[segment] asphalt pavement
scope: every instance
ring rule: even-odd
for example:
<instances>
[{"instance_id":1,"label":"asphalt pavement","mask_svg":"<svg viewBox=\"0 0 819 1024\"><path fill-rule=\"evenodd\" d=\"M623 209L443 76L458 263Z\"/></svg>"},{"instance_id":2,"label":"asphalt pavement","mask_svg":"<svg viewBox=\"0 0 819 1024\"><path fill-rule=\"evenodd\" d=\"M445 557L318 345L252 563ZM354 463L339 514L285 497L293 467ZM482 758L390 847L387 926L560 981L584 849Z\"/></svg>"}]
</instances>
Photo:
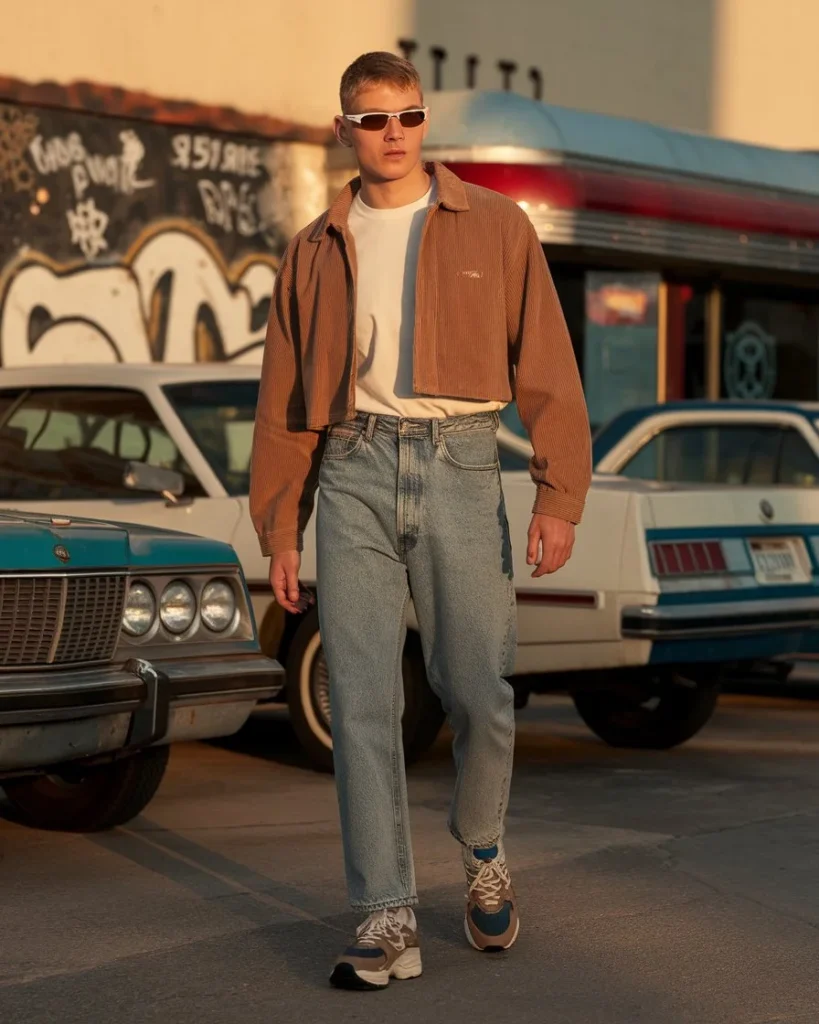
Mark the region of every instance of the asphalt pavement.
<instances>
[{"instance_id":1,"label":"asphalt pavement","mask_svg":"<svg viewBox=\"0 0 819 1024\"><path fill-rule=\"evenodd\" d=\"M530 1021L545 1024L811 1024L819 1023L819 699L725 696L711 726L683 748L665 753L612 750L590 736L565 698L538 698L521 714L507 844L523 920L519 944L506 954L481 955L464 944L459 851L444 826L453 773L445 740L409 775L425 975L377 993L336 992L327 985L328 969L356 922L345 902L333 780L306 769L282 713L261 712L239 736L222 743L178 746L159 794L140 819L111 833L89 836L40 833L17 825L0 801L0 1024L217 1024L338 1021L445 1024Z\"/></svg>"}]
</instances>

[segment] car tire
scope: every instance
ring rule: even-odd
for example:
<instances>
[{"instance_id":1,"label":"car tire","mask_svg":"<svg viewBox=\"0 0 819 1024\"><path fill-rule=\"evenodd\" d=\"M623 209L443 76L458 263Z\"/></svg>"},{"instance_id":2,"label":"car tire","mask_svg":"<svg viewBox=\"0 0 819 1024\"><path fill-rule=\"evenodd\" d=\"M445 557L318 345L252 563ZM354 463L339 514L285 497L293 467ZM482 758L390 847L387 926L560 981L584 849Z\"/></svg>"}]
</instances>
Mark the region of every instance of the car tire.
<instances>
[{"instance_id":1,"label":"car tire","mask_svg":"<svg viewBox=\"0 0 819 1024\"><path fill-rule=\"evenodd\" d=\"M286 659L287 698L292 726L313 768L325 772L333 772L332 738L330 729L329 680L322 651L317 609L313 608L305 616L295 634ZM405 762L412 763L431 747L439 733L445 717L440 701L431 689L426 677L420 641L415 632L408 632L403 655L403 669L405 708L402 722Z\"/></svg>"},{"instance_id":2,"label":"car tire","mask_svg":"<svg viewBox=\"0 0 819 1024\"><path fill-rule=\"evenodd\" d=\"M675 678L662 680L659 685L628 689L620 688L579 691L572 694L575 706L581 718L594 733L611 746L641 749L669 749L685 742L701 730L710 719L717 705L720 689L719 681L710 680L699 681L686 678L675 672Z\"/></svg>"},{"instance_id":3,"label":"car tire","mask_svg":"<svg viewBox=\"0 0 819 1024\"><path fill-rule=\"evenodd\" d=\"M169 758L169 745L163 745L145 749L120 760L105 764L87 766L79 763L62 767L60 771L41 776L7 780L1 783L8 799L24 823L40 829L85 832L101 831L125 824L139 814L154 796L163 778Z\"/></svg>"}]
</instances>

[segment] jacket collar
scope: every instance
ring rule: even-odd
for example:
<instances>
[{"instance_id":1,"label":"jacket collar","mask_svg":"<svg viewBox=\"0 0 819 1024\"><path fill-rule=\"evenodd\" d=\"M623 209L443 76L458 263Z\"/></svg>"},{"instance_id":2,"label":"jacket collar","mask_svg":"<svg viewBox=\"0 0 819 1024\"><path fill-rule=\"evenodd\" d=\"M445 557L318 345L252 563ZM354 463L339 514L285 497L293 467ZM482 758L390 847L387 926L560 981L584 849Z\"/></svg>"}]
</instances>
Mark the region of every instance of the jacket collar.
<instances>
[{"instance_id":1,"label":"jacket collar","mask_svg":"<svg viewBox=\"0 0 819 1024\"><path fill-rule=\"evenodd\" d=\"M460 178L442 164L437 162L425 162L424 167L427 172L435 177L437 186L437 205L442 206L454 212L465 212L469 210L469 206L464 185ZM338 195L324 217L320 218L310 236L310 241L318 242L331 227L342 233L346 230L350 211L353 201L361 186L360 176L350 181Z\"/></svg>"}]
</instances>

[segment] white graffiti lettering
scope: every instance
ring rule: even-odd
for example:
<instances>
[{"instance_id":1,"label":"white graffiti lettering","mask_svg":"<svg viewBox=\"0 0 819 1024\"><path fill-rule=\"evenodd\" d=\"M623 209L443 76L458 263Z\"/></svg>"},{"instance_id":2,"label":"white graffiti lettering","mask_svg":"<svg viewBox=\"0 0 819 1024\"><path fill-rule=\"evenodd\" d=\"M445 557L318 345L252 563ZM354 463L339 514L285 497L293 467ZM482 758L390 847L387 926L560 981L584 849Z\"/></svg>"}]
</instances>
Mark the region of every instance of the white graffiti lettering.
<instances>
[{"instance_id":1,"label":"white graffiti lettering","mask_svg":"<svg viewBox=\"0 0 819 1024\"><path fill-rule=\"evenodd\" d=\"M143 143L135 131L128 129L118 133L123 151L119 154L98 154L89 152L79 133L71 133L64 138L54 137L45 141L41 135L37 135L30 144L29 151L38 170L44 176L70 168L75 197L80 201L91 184L106 187L124 195L130 195L139 190L151 187L155 184L154 180L143 180L139 178L140 167L146 151Z\"/></svg>"},{"instance_id":2,"label":"white graffiti lettering","mask_svg":"<svg viewBox=\"0 0 819 1024\"><path fill-rule=\"evenodd\" d=\"M108 244L105 238L105 234L109 221L108 215L103 211L97 209L93 198L77 204L76 210L69 210L66 214L71 232L71 243L79 246L86 258L90 260L97 256L99 252L108 248Z\"/></svg>"},{"instance_id":3,"label":"white graffiti lettering","mask_svg":"<svg viewBox=\"0 0 819 1024\"><path fill-rule=\"evenodd\" d=\"M208 236L177 221L149 230L119 265L62 270L44 257L26 255L6 274L6 287L0 297L0 366L19 366L85 362L144 362L160 359L177 364L210 358L222 358L245 362L259 362L265 329L265 316L275 279L275 259L261 255L249 257L229 269Z\"/></svg>"},{"instance_id":4,"label":"white graffiti lettering","mask_svg":"<svg viewBox=\"0 0 819 1024\"><path fill-rule=\"evenodd\" d=\"M44 175L54 173L84 160L87 155L80 134L76 133L70 133L66 138L56 137L44 142L42 135L35 136L29 147L29 151L39 172Z\"/></svg>"},{"instance_id":5,"label":"white graffiti lettering","mask_svg":"<svg viewBox=\"0 0 819 1024\"><path fill-rule=\"evenodd\" d=\"M259 177L263 163L261 147L231 142L224 142L220 138L202 134L192 136L188 134L178 134L171 139L173 154L170 166L186 170L203 171L253 178Z\"/></svg>"},{"instance_id":6,"label":"white graffiti lettering","mask_svg":"<svg viewBox=\"0 0 819 1024\"><path fill-rule=\"evenodd\" d=\"M236 230L241 236L250 237L259 232L261 227L257 211L257 198L250 183L246 182L241 183L238 188L230 181L221 181L218 185L206 179L201 179L198 184L207 222L212 225L220 227L229 234Z\"/></svg>"}]
</instances>

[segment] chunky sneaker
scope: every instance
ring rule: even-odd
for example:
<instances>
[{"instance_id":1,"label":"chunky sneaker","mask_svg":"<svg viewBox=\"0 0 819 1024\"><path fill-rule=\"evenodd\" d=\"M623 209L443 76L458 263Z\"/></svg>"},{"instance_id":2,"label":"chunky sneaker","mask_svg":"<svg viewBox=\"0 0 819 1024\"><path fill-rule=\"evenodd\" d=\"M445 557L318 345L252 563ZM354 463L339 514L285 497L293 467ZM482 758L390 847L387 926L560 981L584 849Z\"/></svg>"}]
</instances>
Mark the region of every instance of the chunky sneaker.
<instances>
[{"instance_id":1,"label":"chunky sneaker","mask_svg":"<svg viewBox=\"0 0 819 1024\"><path fill-rule=\"evenodd\" d=\"M495 952L510 948L518 937L519 921L516 899L503 853L495 846L484 850L464 848L464 862L469 886L465 922L466 937L472 946L480 951Z\"/></svg>"},{"instance_id":2,"label":"chunky sneaker","mask_svg":"<svg viewBox=\"0 0 819 1024\"><path fill-rule=\"evenodd\" d=\"M383 909L372 913L357 930L355 940L337 960L330 979L331 984L340 988L364 990L380 989L387 986L391 976L402 980L421 976L422 967L415 915L410 907Z\"/></svg>"}]
</instances>

